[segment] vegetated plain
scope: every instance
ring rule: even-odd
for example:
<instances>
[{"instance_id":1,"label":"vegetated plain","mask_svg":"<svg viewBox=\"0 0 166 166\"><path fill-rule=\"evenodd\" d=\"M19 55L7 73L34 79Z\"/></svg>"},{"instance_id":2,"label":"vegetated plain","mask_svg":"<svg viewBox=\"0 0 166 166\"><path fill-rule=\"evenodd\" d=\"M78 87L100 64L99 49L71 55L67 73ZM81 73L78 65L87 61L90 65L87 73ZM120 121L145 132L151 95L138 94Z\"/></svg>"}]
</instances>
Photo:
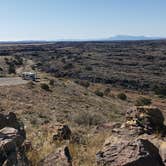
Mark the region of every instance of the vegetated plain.
<instances>
[{"instance_id":1,"label":"vegetated plain","mask_svg":"<svg viewBox=\"0 0 166 166\"><path fill-rule=\"evenodd\" d=\"M14 111L26 126L27 138L32 141L33 148L28 155L34 165L56 148L65 142L56 142L52 143L53 126L57 123L68 124L71 129L73 134L73 141L69 144L75 165L95 165L95 154L101 146L105 139L110 133L107 129L103 130L98 129L104 124L123 121L125 112L128 108L139 103L139 105L147 105L151 104L160 108L165 115L166 101L166 41L159 41L105 42L63 42L41 43L30 43L0 44L0 71L1 77L16 77L24 71L36 71L39 78L37 82L29 82L23 85L4 86L0 88L0 112ZM78 142L74 138L77 138Z\"/></svg>"}]
</instances>

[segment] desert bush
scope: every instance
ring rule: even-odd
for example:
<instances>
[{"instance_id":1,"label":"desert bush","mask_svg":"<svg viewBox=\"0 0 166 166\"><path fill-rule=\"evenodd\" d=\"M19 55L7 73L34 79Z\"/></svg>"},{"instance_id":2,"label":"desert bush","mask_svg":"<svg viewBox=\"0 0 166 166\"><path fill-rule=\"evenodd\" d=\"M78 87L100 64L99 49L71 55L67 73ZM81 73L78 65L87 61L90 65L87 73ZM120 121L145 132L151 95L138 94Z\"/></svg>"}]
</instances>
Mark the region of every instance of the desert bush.
<instances>
[{"instance_id":1,"label":"desert bush","mask_svg":"<svg viewBox=\"0 0 166 166\"><path fill-rule=\"evenodd\" d=\"M11 63L9 64L8 73L11 74L15 74L16 73L15 66L15 65Z\"/></svg>"},{"instance_id":2,"label":"desert bush","mask_svg":"<svg viewBox=\"0 0 166 166\"><path fill-rule=\"evenodd\" d=\"M77 80L74 82L84 87L88 88L90 85L89 81L85 80Z\"/></svg>"},{"instance_id":3,"label":"desert bush","mask_svg":"<svg viewBox=\"0 0 166 166\"><path fill-rule=\"evenodd\" d=\"M90 66L85 66L85 70L90 71L92 71L94 69Z\"/></svg>"},{"instance_id":4,"label":"desert bush","mask_svg":"<svg viewBox=\"0 0 166 166\"><path fill-rule=\"evenodd\" d=\"M110 88L106 88L104 91L104 95L108 96L110 94L111 90Z\"/></svg>"},{"instance_id":5,"label":"desert bush","mask_svg":"<svg viewBox=\"0 0 166 166\"><path fill-rule=\"evenodd\" d=\"M8 64L9 60L6 56L4 59L6 64Z\"/></svg>"},{"instance_id":6,"label":"desert bush","mask_svg":"<svg viewBox=\"0 0 166 166\"><path fill-rule=\"evenodd\" d=\"M55 82L54 78L53 80L52 78L49 82L50 85L53 86Z\"/></svg>"},{"instance_id":7,"label":"desert bush","mask_svg":"<svg viewBox=\"0 0 166 166\"><path fill-rule=\"evenodd\" d=\"M118 98L122 100L126 100L127 98L126 94L124 93L119 93L117 96Z\"/></svg>"},{"instance_id":8,"label":"desert bush","mask_svg":"<svg viewBox=\"0 0 166 166\"><path fill-rule=\"evenodd\" d=\"M80 125L90 126L94 125L98 125L99 124L104 123L105 119L102 115L95 113L86 112L82 112L78 114L76 114L73 118L74 122Z\"/></svg>"},{"instance_id":9,"label":"desert bush","mask_svg":"<svg viewBox=\"0 0 166 166\"><path fill-rule=\"evenodd\" d=\"M46 91L50 91L49 85L45 83L42 83L41 86L41 88L45 90Z\"/></svg>"},{"instance_id":10,"label":"desert bush","mask_svg":"<svg viewBox=\"0 0 166 166\"><path fill-rule=\"evenodd\" d=\"M156 94L160 96L166 96L166 86L155 86L153 89L155 93Z\"/></svg>"},{"instance_id":11,"label":"desert bush","mask_svg":"<svg viewBox=\"0 0 166 166\"><path fill-rule=\"evenodd\" d=\"M23 60L20 56L16 56L15 59L17 60L14 61L15 65L22 65L23 64Z\"/></svg>"},{"instance_id":12,"label":"desert bush","mask_svg":"<svg viewBox=\"0 0 166 166\"><path fill-rule=\"evenodd\" d=\"M104 93L98 90L96 90L95 93L97 96L103 97L104 95Z\"/></svg>"},{"instance_id":13,"label":"desert bush","mask_svg":"<svg viewBox=\"0 0 166 166\"><path fill-rule=\"evenodd\" d=\"M63 67L64 70L65 68L65 70L74 68L74 65L71 63L67 63L69 64L65 64Z\"/></svg>"},{"instance_id":14,"label":"desert bush","mask_svg":"<svg viewBox=\"0 0 166 166\"><path fill-rule=\"evenodd\" d=\"M135 105L138 106L150 105L151 103L151 99L143 97L139 97L136 101Z\"/></svg>"}]
</instances>

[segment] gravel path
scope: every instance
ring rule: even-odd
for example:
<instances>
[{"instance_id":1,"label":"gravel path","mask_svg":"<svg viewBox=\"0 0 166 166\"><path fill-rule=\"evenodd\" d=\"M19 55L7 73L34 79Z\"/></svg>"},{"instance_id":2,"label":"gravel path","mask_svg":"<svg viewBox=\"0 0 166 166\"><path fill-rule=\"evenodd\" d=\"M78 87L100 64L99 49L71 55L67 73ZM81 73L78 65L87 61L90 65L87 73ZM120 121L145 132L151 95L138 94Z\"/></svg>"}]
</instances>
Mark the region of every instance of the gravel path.
<instances>
[{"instance_id":1,"label":"gravel path","mask_svg":"<svg viewBox=\"0 0 166 166\"><path fill-rule=\"evenodd\" d=\"M0 78L0 86L9 86L16 85L25 84L28 82L24 80L23 81L21 77L12 77L10 78Z\"/></svg>"}]
</instances>

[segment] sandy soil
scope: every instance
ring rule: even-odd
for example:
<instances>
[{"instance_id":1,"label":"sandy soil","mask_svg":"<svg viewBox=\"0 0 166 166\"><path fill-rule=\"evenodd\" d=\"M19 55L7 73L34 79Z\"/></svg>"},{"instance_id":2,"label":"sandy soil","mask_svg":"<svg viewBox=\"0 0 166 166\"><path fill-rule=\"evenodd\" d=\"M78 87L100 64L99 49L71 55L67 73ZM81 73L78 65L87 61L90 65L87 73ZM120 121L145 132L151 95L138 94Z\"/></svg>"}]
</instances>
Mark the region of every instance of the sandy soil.
<instances>
[{"instance_id":1,"label":"sandy soil","mask_svg":"<svg viewBox=\"0 0 166 166\"><path fill-rule=\"evenodd\" d=\"M18 85L25 84L28 82L24 80L21 79L23 78L17 77L12 77L10 78L0 78L0 86L7 86Z\"/></svg>"}]
</instances>

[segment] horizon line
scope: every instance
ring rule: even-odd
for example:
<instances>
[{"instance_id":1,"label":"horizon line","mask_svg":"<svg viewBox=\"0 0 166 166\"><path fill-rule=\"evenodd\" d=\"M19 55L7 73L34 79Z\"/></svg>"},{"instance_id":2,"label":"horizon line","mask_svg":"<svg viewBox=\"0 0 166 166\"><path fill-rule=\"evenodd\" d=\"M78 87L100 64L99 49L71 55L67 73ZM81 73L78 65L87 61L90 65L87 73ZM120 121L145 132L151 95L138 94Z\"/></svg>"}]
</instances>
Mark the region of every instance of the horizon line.
<instances>
[{"instance_id":1,"label":"horizon line","mask_svg":"<svg viewBox=\"0 0 166 166\"><path fill-rule=\"evenodd\" d=\"M69 42L90 41L131 41L148 40L165 40L166 38L166 37L156 36L150 35L152 36L148 35L126 35L118 34L120 35L116 35L106 38L107 37L103 38L105 37L99 38L76 38L70 39L70 38L54 39L30 39L20 40L22 39L18 40L0 40L0 43L21 42L66 42L64 41ZM118 37L125 38L123 39L117 39L115 38L120 38ZM126 38L131 38L129 39L125 39Z\"/></svg>"}]
</instances>

